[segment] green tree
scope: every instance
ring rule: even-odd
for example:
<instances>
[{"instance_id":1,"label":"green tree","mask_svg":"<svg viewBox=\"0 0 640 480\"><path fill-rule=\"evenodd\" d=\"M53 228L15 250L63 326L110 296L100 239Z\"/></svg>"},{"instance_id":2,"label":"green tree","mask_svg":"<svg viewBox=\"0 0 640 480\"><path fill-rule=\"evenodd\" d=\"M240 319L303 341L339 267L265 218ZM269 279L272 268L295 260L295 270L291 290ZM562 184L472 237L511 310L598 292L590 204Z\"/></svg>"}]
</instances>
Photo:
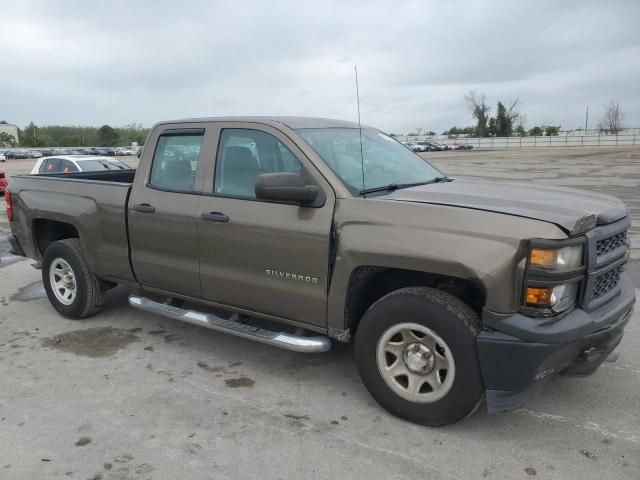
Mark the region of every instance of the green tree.
<instances>
[{"instance_id":1,"label":"green tree","mask_svg":"<svg viewBox=\"0 0 640 480\"><path fill-rule=\"evenodd\" d=\"M541 136L543 135L543 131L541 127L536 126L532 128L528 132L530 136Z\"/></svg>"},{"instance_id":2,"label":"green tree","mask_svg":"<svg viewBox=\"0 0 640 480\"><path fill-rule=\"evenodd\" d=\"M99 146L107 146L109 147L118 145L119 138L118 134L111 126L107 125L103 125L98 129L97 134L97 139Z\"/></svg>"},{"instance_id":3,"label":"green tree","mask_svg":"<svg viewBox=\"0 0 640 480\"><path fill-rule=\"evenodd\" d=\"M0 132L0 146L4 147L6 146L15 147L17 143L17 142L14 136L8 133L4 132Z\"/></svg>"},{"instance_id":4,"label":"green tree","mask_svg":"<svg viewBox=\"0 0 640 480\"><path fill-rule=\"evenodd\" d=\"M43 131L39 128L32 122L25 128L25 129L21 131L19 129L19 136L21 140L21 146L28 147L49 146L51 140L49 136L46 131Z\"/></svg>"},{"instance_id":5,"label":"green tree","mask_svg":"<svg viewBox=\"0 0 640 480\"><path fill-rule=\"evenodd\" d=\"M545 134L548 136L558 136L561 126L559 125L557 126L546 126L545 129Z\"/></svg>"},{"instance_id":6,"label":"green tree","mask_svg":"<svg viewBox=\"0 0 640 480\"><path fill-rule=\"evenodd\" d=\"M443 132L443 135L472 135L476 132L475 131L474 127L469 127L459 128L454 126L450 128L450 129Z\"/></svg>"},{"instance_id":7,"label":"green tree","mask_svg":"<svg viewBox=\"0 0 640 480\"><path fill-rule=\"evenodd\" d=\"M494 117L490 117L488 122L487 133L490 136L496 136L497 129L496 128L496 118Z\"/></svg>"},{"instance_id":8,"label":"green tree","mask_svg":"<svg viewBox=\"0 0 640 480\"><path fill-rule=\"evenodd\" d=\"M490 108L486 103L486 98L484 94L478 94L474 91L472 91L464 97L473 116L477 121L475 132L479 137L484 137L488 135L487 123L489 119Z\"/></svg>"},{"instance_id":9,"label":"green tree","mask_svg":"<svg viewBox=\"0 0 640 480\"><path fill-rule=\"evenodd\" d=\"M518 126L515 131L516 135L521 137L526 136L527 133L523 125L518 125Z\"/></svg>"},{"instance_id":10,"label":"green tree","mask_svg":"<svg viewBox=\"0 0 640 480\"><path fill-rule=\"evenodd\" d=\"M495 119L495 132L496 136L505 137L511 136L513 131L513 126L512 119L510 113L502 102L498 101Z\"/></svg>"},{"instance_id":11,"label":"green tree","mask_svg":"<svg viewBox=\"0 0 640 480\"><path fill-rule=\"evenodd\" d=\"M120 128L115 129L118 134L119 138L119 143L122 145L132 145L134 142L140 145L144 144L149 131L149 129L144 128L142 125L133 123Z\"/></svg>"},{"instance_id":12,"label":"green tree","mask_svg":"<svg viewBox=\"0 0 640 480\"><path fill-rule=\"evenodd\" d=\"M38 126L31 122L27 127L18 130L22 146L28 147L61 147L102 146L129 145L135 142L139 145L143 145L149 130L138 124L133 124L118 128L113 128L106 125L100 128L108 127L103 132L103 137L99 137L99 129L95 127L54 125L50 126Z\"/></svg>"}]
</instances>

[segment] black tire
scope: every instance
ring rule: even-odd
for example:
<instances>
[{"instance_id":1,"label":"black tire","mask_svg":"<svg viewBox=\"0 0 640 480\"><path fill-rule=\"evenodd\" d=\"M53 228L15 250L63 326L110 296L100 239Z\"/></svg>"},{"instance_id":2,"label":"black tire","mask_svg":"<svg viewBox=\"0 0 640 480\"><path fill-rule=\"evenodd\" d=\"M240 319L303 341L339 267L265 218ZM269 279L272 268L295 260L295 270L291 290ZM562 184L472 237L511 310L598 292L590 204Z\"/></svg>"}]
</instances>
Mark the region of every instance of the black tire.
<instances>
[{"instance_id":1,"label":"black tire","mask_svg":"<svg viewBox=\"0 0 640 480\"><path fill-rule=\"evenodd\" d=\"M72 238L57 241L50 244L44 253L42 265L42 279L48 298L55 309L63 316L72 319L81 319L93 315L101 309L104 299L100 281L95 275L91 273L83 256L80 239ZM55 259L64 259L72 269L75 280L76 291L75 298L71 304L66 305L57 298L50 280L50 269Z\"/></svg>"},{"instance_id":2,"label":"black tire","mask_svg":"<svg viewBox=\"0 0 640 480\"><path fill-rule=\"evenodd\" d=\"M483 388L477 353L476 338L479 332L477 316L471 308L459 299L443 291L425 287L408 287L391 292L373 304L364 315L357 329L355 340L355 358L360 375L365 386L377 402L392 414L410 421L430 426L439 426L456 422L473 413L483 399ZM415 323L430 329L446 342L455 361L455 373L453 382L444 397L431 403L417 403L401 397L388 386L378 369L377 356L378 343L388 329L401 323Z\"/></svg>"}]
</instances>

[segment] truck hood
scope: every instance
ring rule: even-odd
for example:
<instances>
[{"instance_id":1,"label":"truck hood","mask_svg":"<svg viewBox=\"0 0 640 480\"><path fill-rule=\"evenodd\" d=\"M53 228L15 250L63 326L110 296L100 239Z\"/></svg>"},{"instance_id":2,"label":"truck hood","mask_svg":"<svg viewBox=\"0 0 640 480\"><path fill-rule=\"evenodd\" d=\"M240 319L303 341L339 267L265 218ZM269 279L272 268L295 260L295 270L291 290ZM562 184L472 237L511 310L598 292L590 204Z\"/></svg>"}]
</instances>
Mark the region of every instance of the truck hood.
<instances>
[{"instance_id":1,"label":"truck hood","mask_svg":"<svg viewBox=\"0 0 640 480\"><path fill-rule=\"evenodd\" d=\"M453 181L420 186L399 190L378 199L383 200L436 204L467 208L519 216L549 222L557 225L571 235L583 233L597 225L610 223L627 216L627 210L624 204L615 197L575 189L550 186L543 186L531 183L516 183L457 178Z\"/></svg>"}]
</instances>

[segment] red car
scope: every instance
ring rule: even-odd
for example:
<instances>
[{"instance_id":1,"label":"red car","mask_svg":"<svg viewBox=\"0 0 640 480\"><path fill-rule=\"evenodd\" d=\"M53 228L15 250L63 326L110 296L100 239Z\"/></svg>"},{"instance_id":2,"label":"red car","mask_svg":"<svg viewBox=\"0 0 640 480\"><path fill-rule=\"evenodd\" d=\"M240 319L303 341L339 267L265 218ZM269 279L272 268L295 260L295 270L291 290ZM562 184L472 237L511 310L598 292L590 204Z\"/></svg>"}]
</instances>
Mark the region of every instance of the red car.
<instances>
[{"instance_id":1,"label":"red car","mask_svg":"<svg viewBox=\"0 0 640 480\"><path fill-rule=\"evenodd\" d=\"M5 191L7 187L7 179L4 171L0 170L0 195L4 195Z\"/></svg>"}]
</instances>

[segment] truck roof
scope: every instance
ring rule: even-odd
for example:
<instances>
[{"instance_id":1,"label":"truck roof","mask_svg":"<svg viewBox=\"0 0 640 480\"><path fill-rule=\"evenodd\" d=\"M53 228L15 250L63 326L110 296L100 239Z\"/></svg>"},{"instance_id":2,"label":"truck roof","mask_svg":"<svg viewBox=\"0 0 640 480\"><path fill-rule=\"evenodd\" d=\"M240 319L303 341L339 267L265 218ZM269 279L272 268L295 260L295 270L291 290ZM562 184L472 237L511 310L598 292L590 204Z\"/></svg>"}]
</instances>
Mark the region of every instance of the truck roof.
<instances>
[{"instance_id":1,"label":"truck roof","mask_svg":"<svg viewBox=\"0 0 640 480\"><path fill-rule=\"evenodd\" d=\"M80 162L94 160L119 161L119 159L112 157L105 156L87 155L51 155L46 157L42 157L42 161L51 158L57 158L76 162Z\"/></svg>"},{"instance_id":2,"label":"truck roof","mask_svg":"<svg viewBox=\"0 0 640 480\"><path fill-rule=\"evenodd\" d=\"M284 125L292 129L319 128L359 128L358 123L340 120L315 117L293 116L228 116L226 117L211 117L182 119L159 122L156 126L167 124L184 123L193 123L221 121L236 122L250 122L268 124L279 124Z\"/></svg>"}]
</instances>

